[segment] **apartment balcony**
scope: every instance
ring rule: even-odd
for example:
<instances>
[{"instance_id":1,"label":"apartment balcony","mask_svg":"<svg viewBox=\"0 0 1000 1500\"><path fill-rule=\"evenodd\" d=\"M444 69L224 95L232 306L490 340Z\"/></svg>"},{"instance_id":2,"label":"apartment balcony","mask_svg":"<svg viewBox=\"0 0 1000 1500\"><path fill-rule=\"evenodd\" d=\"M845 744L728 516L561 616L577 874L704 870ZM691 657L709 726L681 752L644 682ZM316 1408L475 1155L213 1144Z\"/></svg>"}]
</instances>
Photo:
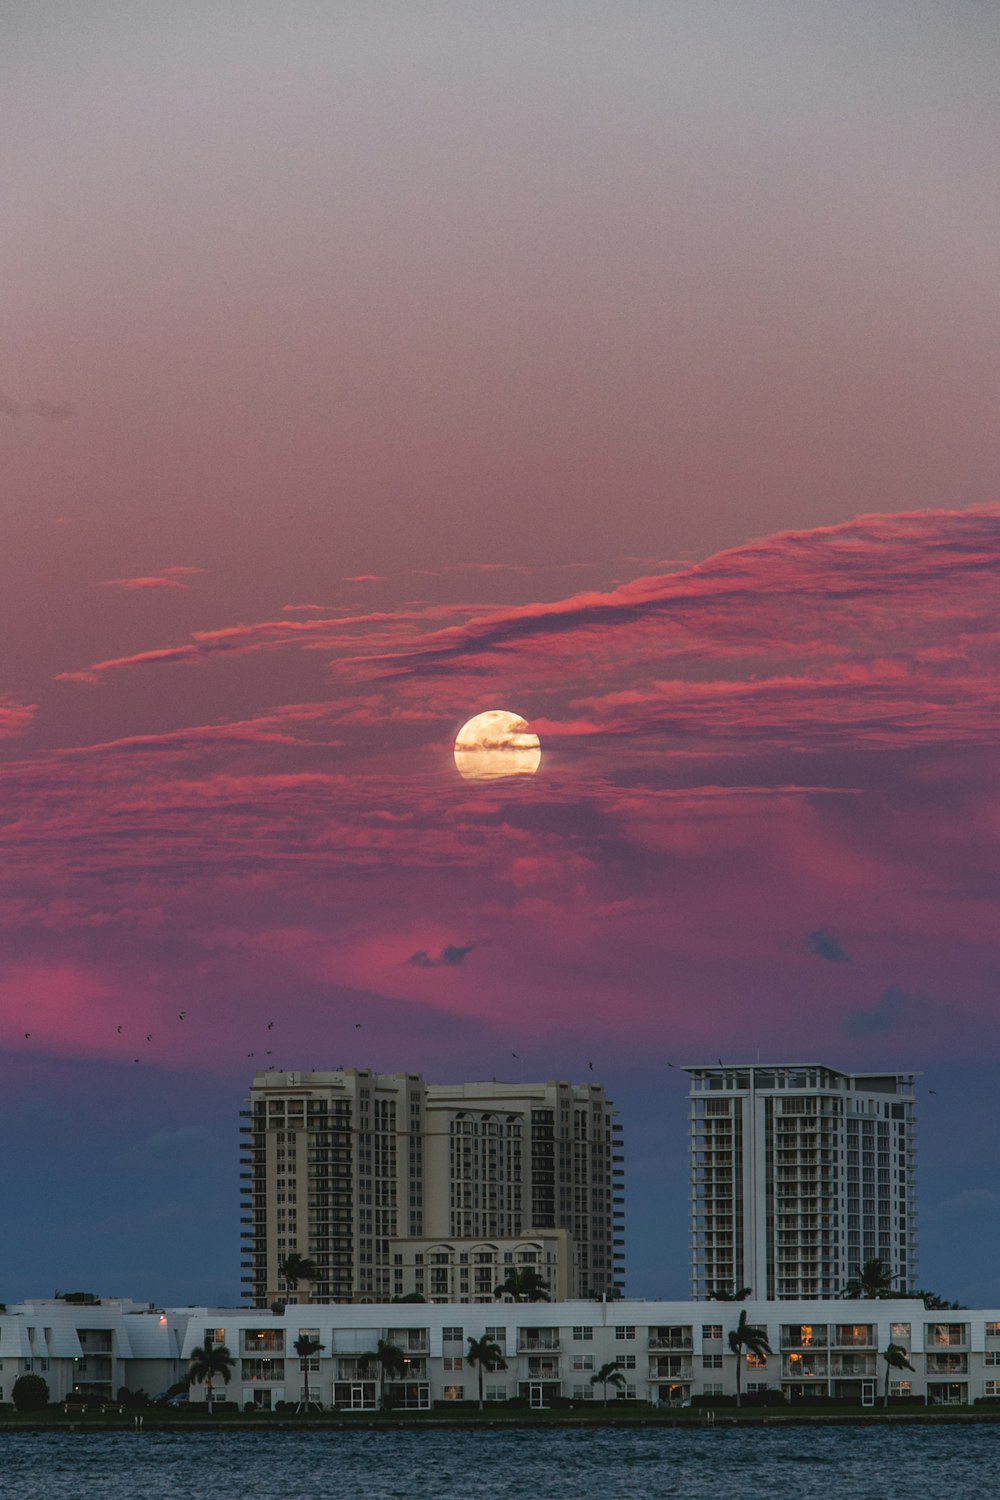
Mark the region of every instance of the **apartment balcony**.
<instances>
[{"instance_id":1,"label":"apartment balcony","mask_svg":"<svg viewBox=\"0 0 1000 1500\"><path fill-rule=\"evenodd\" d=\"M828 1372L828 1355L824 1352L805 1352L799 1353L793 1352L782 1355L782 1378L796 1380L826 1379Z\"/></svg>"},{"instance_id":2,"label":"apartment balcony","mask_svg":"<svg viewBox=\"0 0 1000 1500\"><path fill-rule=\"evenodd\" d=\"M877 1348L874 1325L837 1325L833 1331L832 1343L837 1348L861 1348L872 1349Z\"/></svg>"},{"instance_id":3,"label":"apartment balcony","mask_svg":"<svg viewBox=\"0 0 1000 1500\"><path fill-rule=\"evenodd\" d=\"M693 1348L693 1331L689 1329L675 1331L650 1329L648 1347L650 1351L666 1350L691 1352Z\"/></svg>"},{"instance_id":4,"label":"apartment balcony","mask_svg":"<svg viewBox=\"0 0 1000 1500\"><path fill-rule=\"evenodd\" d=\"M533 1331L529 1332L521 1330L518 1337L517 1352L521 1354L529 1354L535 1352L560 1352L560 1336L558 1330L552 1330L544 1333Z\"/></svg>"},{"instance_id":5,"label":"apartment balcony","mask_svg":"<svg viewBox=\"0 0 1000 1500\"><path fill-rule=\"evenodd\" d=\"M560 1362L558 1358L531 1357L525 1361L526 1368L522 1372L529 1380L546 1379L556 1380L560 1379Z\"/></svg>"},{"instance_id":6,"label":"apartment balcony","mask_svg":"<svg viewBox=\"0 0 1000 1500\"><path fill-rule=\"evenodd\" d=\"M693 1380L693 1365L691 1360L679 1356L649 1360L649 1380Z\"/></svg>"},{"instance_id":7,"label":"apartment balcony","mask_svg":"<svg viewBox=\"0 0 1000 1500\"><path fill-rule=\"evenodd\" d=\"M964 1353L927 1353L926 1358L926 1371L928 1376L935 1375L968 1374L968 1355Z\"/></svg>"},{"instance_id":8,"label":"apartment balcony","mask_svg":"<svg viewBox=\"0 0 1000 1500\"><path fill-rule=\"evenodd\" d=\"M388 1329L387 1341L399 1347L405 1355L427 1355L429 1347L427 1331L422 1330Z\"/></svg>"},{"instance_id":9,"label":"apartment balcony","mask_svg":"<svg viewBox=\"0 0 1000 1500\"><path fill-rule=\"evenodd\" d=\"M877 1355L873 1354L849 1354L845 1355L833 1354L830 1359L830 1373L834 1378L845 1377L874 1377L877 1373Z\"/></svg>"}]
</instances>

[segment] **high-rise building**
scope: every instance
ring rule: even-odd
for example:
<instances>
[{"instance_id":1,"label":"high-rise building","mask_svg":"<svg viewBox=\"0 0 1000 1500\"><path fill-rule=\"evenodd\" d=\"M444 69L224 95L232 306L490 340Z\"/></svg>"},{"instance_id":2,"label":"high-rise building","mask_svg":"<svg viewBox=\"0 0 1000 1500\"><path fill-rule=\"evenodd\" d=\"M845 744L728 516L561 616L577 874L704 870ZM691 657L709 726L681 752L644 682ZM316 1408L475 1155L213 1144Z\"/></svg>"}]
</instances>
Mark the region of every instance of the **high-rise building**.
<instances>
[{"instance_id":1,"label":"high-rise building","mask_svg":"<svg viewBox=\"0 0 1000 1500\"><path fill-rule=\"evenodd\" d=\"M916 1284L914 1074L846 1074L821 1065L754 1065L685 1068L690 1076L692 1296L702 1299L748 1287L755 1297L774 1299L839 1298L860 1265L879 1258L888 1267L897 1293Z\"/></svg>"},{"instance_id":2,"label":"high-rise building","mask_svg":"<svg viewBox=\"0 0 1000 1500\"><path fill-rule=\"evenodd\" d=\"M487 1083L429 1086L419 1074L383 1075L349 1068L334 1072L258 1072L242 1120L242 1286L255 1307L295 1298L326 1303L389 1299L410 1285L419 1268L415 1257L450 1256L457 1275L448 1278L449 1298L457 1285L460 1300L484 1300L485 1288L472 1284L466 1297L460 1267L490 1253L490 1264L531 1266L540 1246L526 1241L554 1230L544 1248L556 1285L571 1297L622 1291L623 1234L623 1150L613 1107L599 1085ZM293 1252L315 1264L316 1278L291 1288L278 1268ZM411 1261L402 1240L423 1242ZM435 1295L428 1279L424 1295Z\"/></svg>"}]
</instances>

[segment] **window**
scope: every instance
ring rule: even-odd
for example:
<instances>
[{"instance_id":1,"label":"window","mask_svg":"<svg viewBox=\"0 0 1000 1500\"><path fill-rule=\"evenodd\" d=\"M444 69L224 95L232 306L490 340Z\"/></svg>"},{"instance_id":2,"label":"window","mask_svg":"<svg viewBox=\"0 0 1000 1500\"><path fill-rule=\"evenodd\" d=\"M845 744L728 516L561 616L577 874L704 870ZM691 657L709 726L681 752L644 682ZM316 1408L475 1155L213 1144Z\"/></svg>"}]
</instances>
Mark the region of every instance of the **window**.
<instances>
[{"instance_id":1,"label":"window","mask_svg":"<svg viewBox=\"0 0 1000 1500\"><path fill-rule=\"evenodd\" d=\"M957 1323L926 1324L926 1346L946 1346L961 1345L967 1343L965 1325Z\"/></svg>"},{"instance_id":2,"label":"window","mask_svg":"<svg viewBox=\"0 0 1000 1500\"><path fill-rule=\"evenodd\" d=\"M572 1330L572 1335L573 1341L579 1342L584 1341L591 1341L593 1338L593 1328L586 1326L574 1326Z\"/></svg>"},{"instance_id":3,"label":"window","mask_svg":"<svg viewBox=\"0 0 1000 1500\"><path fill-rule=\"evenodd\" d=\"M988 1366L1000 1366L1000 1350L987 1350L984 1355L984 1363Z\"/></svg>"},{"instance_id":4,"label":"window","mask_svg":"<svg viewBox=\"0 0 1000 1500\"><path fill-rule=\"evenodd\" d=\"M506 1385L488 1384L484 1388L484 1397L486 1401L505 1401L507 1397Z\"/></svg>"},{"instance_id":5,"label":"window","mask_svg":"<svg viewBox=\"0 0 1000 1500\"><path fill-rule=\"evenodd\" d=\"M984 1386L984 1393L987 1398L996 1398L1000 1397L1000 1381L994 1380L987 1380Z\"/></svg>"},{"instance_id":6,"label":"window","mask_svg":"<svg viewBox=\"0 0 1000 1500\"><path fill-rule=\"evenodd\" d=\"M768 1382L747 1382L746 1389L748 1393L760 1393L765 1392L769 1389Z\"/></svg>"},{"instance_id":7,"label":"window","mask_svg":"<svg viewBox=\"0 0 1000 1500\"><path fill-rule=\"evenodd\" d=\"M463 1370L464 1362L464 1357L450 1356L443 1356L443 1368L445 1372L459 1372Z\"/></svg>"},{"instance_id":8,"label":"window","mask_svg":"<svg viewBox=\"0 0 1000 1500\"><path fill-rule=\"evenodd\" d=\"M594 1357L590 1354L573 1354L571 1357L571 1370L581 1372L594 1370Z\"/></svg>"},{"instance_id":9,"label":"window","mask_svg":"<svg viewBox=\"0 0 1000 1500\"><path fill-rule=\"evenodd\" d=\"M628 1341L635 1340L636 1336L635 1326L631 1325L617 1325L615 1329L615 1338L619 1341Z\"/></svg>"},{"instance_id":10,"label":"window","mask_svg":"<svg viewBox=\"0 0 1000 1500\"><path fill-rule=\"evenodd\" d=\"M723 1333L722 1325L702 1325L702 1336L704 1340L722 1339Z\"/></svg>"},{"instance_id":11,"label":"window","mask_svg":"<svg viewBox=\"0 0 1000 1500\"><path fill-rule=\"evenodd\" d=\"M574 1384L572 1390L573 1400L593 1400L595 1395L594 1388L588 1384Z\"/></svg>"},{"instance_id":12,"label":"window","mask_svg":"<svg viewBox=\"0 0 1000 1500\"><path fill-rule=\"evenodd\" d=\"M764 1354L759 1356L749 1352L746 1355L746 1364L748 1369L765 1369L767 1366L767 1358Z\"/></svg>"},{"instance_id":13,"label":"window","mask_svg":"<svg viewBox=\"0 0 1000 1500\"><path fill-rule=\"evenodd\" d=\"M994 1322L987 1322L985 1326L985 1334L986 1338L1000 1338L1000 1323Z\"/></svg>"},{"instance_id":14,"label":"window","mask_svg":"<svg viewBox=\"0 0 1000 1500\"><path fill-rule=\"evenodd\" d=\"M226 1340L225 1327L206 1329L204 1335L204 1342L206 1346L210 1344L225 1344Z\"/></svg>"},{"instance_id":15,"label":"window","mask_svg":"<svg viewBox=\"0 0 1000 1500\"><path fill-rule=\"evenodd\" d=\"M442 1329L442 1338L444 1342L463 1342L463 1331L462 1327L449 1326Z\"/></svg>"},{"instance_id":16,"label":"window","mask_svg":"<svg viewBox=\"0 0 1000 1500\"><path fill-rule=\"evenodd\" d=\"M903 1381L894 1381L890 1382L890 1394L896 1396L908 1396L912 1395L912 1382L907 1380Z\"/></svg>"},{"instance_id":17,"label":"window","mask_svg":"<svg viewBox=\"0 0 1000 1500\"><path fill-rule=\"evenodd\" d=\"M708 1396L722 1395L723 1391L722 1383L712 1382L707 1382L703 1384L703 1393Z\"/></svg>"},{"instance_id":18,"label":"window","mask_svg":"<svg viewBox=\"0 0 1000 1500\"><path fill-rule=\"evenodd\" d=\"M722 1368L723 1362L723 1355L716 1353L711 1354L705 1354L703 1357L703 1364L706 1369L713 1368Z\"/></svg>"},{"instance_id":19,"label":"window","mask_svg":"<svg viewBox=\"0 0 1000 1500\"><path fill-rule=\"evenodd\" d=\"M285 1377L285 1363L283 1359L265 1359L243 1359L241 1365L241 1377L244 1382L263 1381L283 1381Z\"/></svg>"}]
</instances>

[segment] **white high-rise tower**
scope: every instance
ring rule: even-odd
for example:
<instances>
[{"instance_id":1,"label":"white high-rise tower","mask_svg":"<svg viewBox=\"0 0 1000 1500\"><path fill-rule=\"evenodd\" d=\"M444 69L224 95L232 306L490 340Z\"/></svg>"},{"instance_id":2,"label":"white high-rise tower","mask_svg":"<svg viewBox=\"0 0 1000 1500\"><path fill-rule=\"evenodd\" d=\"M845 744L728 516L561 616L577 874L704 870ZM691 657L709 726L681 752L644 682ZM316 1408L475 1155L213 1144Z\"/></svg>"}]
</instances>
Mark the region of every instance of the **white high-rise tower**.
<instances>
[{"instance_id":1,"label":"white high-rise tower","mask_svg":"<svg viewBox=\"0 0 1000 1500\"><path fill-rule=\"evenodd\" d=\"M821 1065L758 1065L686 1067L690 1076L692 1295L700 1300L749 1286L755 1297L771 1299L838 1298L859 1266L878 1257L890 1270L895 1291L913 1287L916 1279L914 1074L846 1074Z\"/></svg>"}]
</instances>

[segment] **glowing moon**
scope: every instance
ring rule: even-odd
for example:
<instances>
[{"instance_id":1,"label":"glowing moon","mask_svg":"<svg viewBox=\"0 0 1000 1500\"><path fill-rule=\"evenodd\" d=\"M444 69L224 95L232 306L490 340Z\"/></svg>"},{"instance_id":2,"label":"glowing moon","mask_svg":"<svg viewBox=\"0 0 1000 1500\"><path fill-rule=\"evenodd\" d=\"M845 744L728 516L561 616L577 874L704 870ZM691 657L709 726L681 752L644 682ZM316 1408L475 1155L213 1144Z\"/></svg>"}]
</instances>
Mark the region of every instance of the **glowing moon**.
<instances>
[{"instance_id":1,"label":"glowing moon","mask_svg":"<svg viewBox=\"0 0 1000 1500\"><path fill-rule=\"evenodd\" d=\"M525 720L516 714L505 710L489 710L474 716L460 730L455 741L454 756L457 768L464 779L491 780L515 776L531 776L537 771L541 760L540 739L529 729Z\"/></svg>"}]
</instances>

